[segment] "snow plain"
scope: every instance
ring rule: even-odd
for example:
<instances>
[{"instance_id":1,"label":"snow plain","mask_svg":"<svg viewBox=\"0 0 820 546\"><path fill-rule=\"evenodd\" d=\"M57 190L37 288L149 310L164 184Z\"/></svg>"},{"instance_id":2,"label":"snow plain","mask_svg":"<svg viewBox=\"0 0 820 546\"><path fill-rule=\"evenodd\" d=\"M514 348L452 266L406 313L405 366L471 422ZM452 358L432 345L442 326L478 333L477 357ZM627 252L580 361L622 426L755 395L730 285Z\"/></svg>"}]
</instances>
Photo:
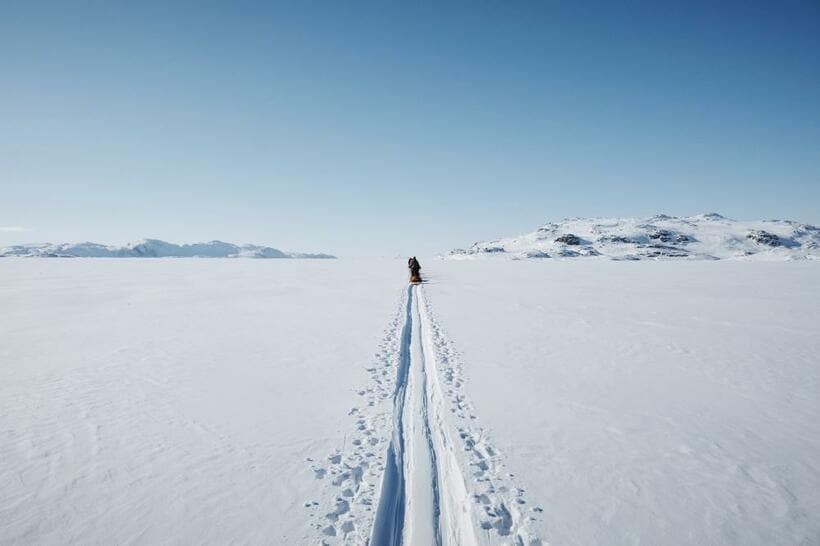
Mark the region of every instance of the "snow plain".
<instances>
[{"instance_id":1,"label":"snow plain","mask_svg":"<svg viewBox=\"0 0 820 546\"><path fill-rule=\"evenodd\" d=\"M529 544L816 544L820 539L820 273L817 262L440 261L422 260L428 283L408 291L403 260L309 260L87 259L46 260L5 258L0 265L0 544L320 544L363 544L369 541L394 422L392 397L402 352L423 353L425 375L409 375L409 384L430 382L432 387L408 406L409 420L426 403L444 496L457 496L462 483L474 505L455 528L471 522L481 544L511 544L519 538ZM405 341L405 318L415 321Z\"/></svg>"},{"instance_id":2,"label":"snow plain","mask_svg":"<svg viewBox=\"0 0 820 546\"><path fill-rule=\"evenodd\" d=\"M403 290L403 271L396 264L298 260L112 259L4 259L0 264L0 502L0 543L38 544L304 544L309 522L305 500L316 498L319 483L304 459L341 447L349 424L348 413L387 323Z\"/></svg>"},{"instance_id":3,"label":"snow plain","mask_svg":"<svg viewBox=\"0 0 820 546\"><path fill-rule=\"evenodd\" d=\"M820 270L815 263L672 262L483 262L457 262L437 272L427 291L454 344L461 350L474 409L532 499L544 508L542 535L554 545L695 544L791 545L820 543L820 350Z\"/></svg>"}]
</instances>

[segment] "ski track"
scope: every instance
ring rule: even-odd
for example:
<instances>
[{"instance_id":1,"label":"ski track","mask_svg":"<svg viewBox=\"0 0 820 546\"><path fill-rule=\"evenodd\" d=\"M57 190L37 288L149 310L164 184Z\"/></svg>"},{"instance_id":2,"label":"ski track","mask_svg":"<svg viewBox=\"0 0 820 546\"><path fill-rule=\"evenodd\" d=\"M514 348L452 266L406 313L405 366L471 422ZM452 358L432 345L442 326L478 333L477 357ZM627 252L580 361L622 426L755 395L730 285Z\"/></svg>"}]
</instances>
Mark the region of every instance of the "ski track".
<instances>
[{"instance_id":1,"label":"ski track","mask_svg":"<svg viewBox=\"0 0 820 546\"><path fill-rule=\"evenodd\" d=\"M307 460L314 478L322 482L319 500L307 499L303 506L312 513L313 543L328 545L360 545L369 543L373 523L376 492L383 478L388 460L393 460L393 454L387 454L393 422L393 410L392 399L400 365L400 356L405 327L409 291L402 290L396 310L386 329L373 362L367 365L366 370L370 377L369 382L354 392L361 401L347 412L353 422L353 430L345 436L343 445L325 457Z\"/></svg>"},{"instance_id":2,"label":"ski track","mask_svg":"<svg viewBox=\"0 0 820 546\"><path fill-rule=\"evenodd\" d=\"M512 485L513 474L505 472L501 453L492 446L485 431L477 425L473 408L464 392L463 363L433 314L422 285L410 285L403 293L376 357L376 363L368 367L370 382L355 393L367 403L350 409L349 415L355 420L354 432L346 436L342 447L319 461L307 459L316 479L325 480L322 503L310 500L303 505L314 511L315 542L328 546L335 544L469 546L504 544L519 546L539 546L543 544L529 529L530 523L540 520L541 507L528 505L524 489Z\"/></svg>"},{"instance_id":3,"label":"ski track","mask_svg":"<svg viewBox=\"0 0 820 546\"><path fill-rule=\"evenodd\" d=\"M406 475L406 463L413 463L405 458L405 405L409 371L411 362L410 347L412 336L413 287L409 286L407 292L405 321L402 331L398 370L393 398L393 434L387 451L385 472L383 477L379 504L373 526L372 541L374 545L397 545L403 542L407 484Z\"/></svg>"}]
</instances>

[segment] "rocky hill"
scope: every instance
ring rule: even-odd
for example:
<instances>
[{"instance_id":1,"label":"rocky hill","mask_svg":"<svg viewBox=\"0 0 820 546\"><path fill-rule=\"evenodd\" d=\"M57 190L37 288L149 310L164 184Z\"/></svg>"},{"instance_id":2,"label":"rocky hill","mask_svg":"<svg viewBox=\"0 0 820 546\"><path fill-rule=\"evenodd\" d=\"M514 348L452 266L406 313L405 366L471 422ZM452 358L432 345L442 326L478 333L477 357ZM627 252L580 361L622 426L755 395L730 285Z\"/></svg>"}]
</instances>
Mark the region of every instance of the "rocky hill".
<instances>
[{"instance_id":1,"label":"rocky hill","mask_svg":"<svg viewBox=\"0 0 820 546\"><path fill-rule=\"evenodd\" d=\"M447 256L453 259L469 259L488 256L504 256L515 259L604 257L619 260L677 259L795 260L820 258L820 229L814 226L788 220L737 221L715 213L684 217L658 215L647 218L571 218L545 224L533 232L518 236L476 243L466 249L455 249Z\"/></svg>"},{"instance_id":2,"label":"rocky hill","mask_svg":"<svg viewBox=\"0 0 820 546\"><path fill-rule=\"evenodd\" d=\"M333 255L289 252L285 252L275 248L248 244L240 245L218 241L180 245L155 239L146 239L124 246L108 246L90 242L80 243L15 245L0 249L0 257L18 256L25 257L108 257L131 258L180 257L239 258L261 258L268 259L275 258L334 259Z\"/></svg>"}]
</instances>

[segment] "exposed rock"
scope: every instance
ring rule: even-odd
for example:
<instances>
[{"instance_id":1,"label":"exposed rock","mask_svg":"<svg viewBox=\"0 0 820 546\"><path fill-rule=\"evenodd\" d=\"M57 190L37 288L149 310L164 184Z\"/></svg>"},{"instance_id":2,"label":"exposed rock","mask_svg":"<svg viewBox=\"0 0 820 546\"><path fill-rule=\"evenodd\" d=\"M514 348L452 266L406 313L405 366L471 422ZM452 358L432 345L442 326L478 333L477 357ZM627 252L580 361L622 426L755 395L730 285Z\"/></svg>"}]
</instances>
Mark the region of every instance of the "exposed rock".
<instances>
[{"instance_id":1,"label":"exposed rock","mask_svg":"<svg viewBox=\"0 0 820 546\"><path fill-rule=\"evenodd\" d=\"M662 257L666 258L689 257L689 254L684 251L675 251L663 249L654 249L642 253L643 256L651 258Z\"/></svg>"},{"instance_id":2,"label":"exposed rock","mask_svg":"<svg viewBox=\"0 0 820 546\"><path fill-rule=\"evenodd\" d=\"M599 242L604 243L617 243L626 244L635 242L624 236L603 236L598 239Z\"/></svg>"},{"instance_id":3,"label":"exposed rock","mask_svg":"<svg viewBox=\"0 0 820 546\"><path fill-rule=\"evenodd\" d=\"M660 257L667 258L675 258L688 257L690 256L687 250L673 246L656 243L638 246L641 250L640 255L650 258L656 258Z\"/></svg>"},{"instance_id":4,"label":"exposed rock","mask_svg":"<svg viewBox=\"0 0 820 546\"><path fill-rule=\"evenodd\" d=\"M483 254L504 253L505 251L504 247L500 245L498 241L492 241L488 242L479 242L475 243L471 246L467 252L469 254Z\"/></svg>"},{"instance_id":5,"label":"exposed rock","mask_svg":"<svg viewBox=\"0 0 820 546\"><path fill-rule=\"evenodd\" d=\"M567 245L581 245L581 239L573 234L569 233L556 238L555 241L558 242L563 243Z\"/></svg>"},{"instance_id":6,"label":"exposed rock","mask_svg":"<svg viewBox=\"0 0 820 546\"><path fill-rule=\"evenodd\" d=\"M550 258L549 254L543 251L537 250L531 250L523 253L521 257L528 258Z\"/></svg>"},{"instance_id":7,"label":"exposed rock","mask_svg":"<svg viewBox=\"0 0 820 546\"><path fill-rule=\"evenodd\" d=\"M648 234L649 239L659 240L663 242L671 242L674 238L674 233L666 230L658 230Z\"/></svg>"},{"instance_id":8,"label":"exposed rock","mask_svg":"<svg viewBox=\"0 0 820 546\"><path fill-rule=\"evenodd\" d=\"M504 248L500 246L487 246L475 244L466 252L468 254L501 253L505 252Z\"/></svg>"},{"instance_id":9,"label":"exposed rock","mask_svg":"<svg viewBox=\"0 0 820 546\"><path fill-rule=\"evenodd\" d=\"M752 240L758 244L774 247L778 247L782 245L781 239L775 234L762 230L756 230L750 232L747 236L747 238Z\"/></svg>"},{"instance_id":10,"label":"exposed rock","mask_svg":"<svg viewBox=\"0 0 820 546\"><path fill-rule=\"evenodd\" d=\"M672 242L677 243L685 243L693 241L689 236L677 233L669 230L659 229L648 235L650 239L659 240L666 243Z\"/></svg>"},{"instance_id":11,"label":"exposed rock","mask_svg":"<svg viewBox=\"0 0 820 546\"><path fill-rule=\"evenodd\" d=\"M647 248L659 250L678 251L683 252L687 252L686 250L673 246L669 245L665 245L657 243L651 243L649 244L639 245L639 248Z\"/></svg>"}]
</instances>

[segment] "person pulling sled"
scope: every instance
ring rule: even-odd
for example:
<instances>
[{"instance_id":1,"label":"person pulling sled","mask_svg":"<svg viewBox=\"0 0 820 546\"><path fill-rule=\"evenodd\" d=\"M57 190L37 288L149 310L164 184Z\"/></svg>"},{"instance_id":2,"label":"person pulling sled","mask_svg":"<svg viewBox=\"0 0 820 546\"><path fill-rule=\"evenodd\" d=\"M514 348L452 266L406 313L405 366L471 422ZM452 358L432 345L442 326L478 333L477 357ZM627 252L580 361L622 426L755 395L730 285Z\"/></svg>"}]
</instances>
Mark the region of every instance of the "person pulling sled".
<instances>
[{"instance_id":1,"label":"person pulling sled","mask_svg":"<svg viewBox=\"0 0 820 546\"><path fill-rule=\"evenodd\" d=\"M420 275L420 271L421 267L418 261L414 255L408 261L408 267L410 271L410 283L419 283L423 281Z\"/></svg>"}]
</instances>

